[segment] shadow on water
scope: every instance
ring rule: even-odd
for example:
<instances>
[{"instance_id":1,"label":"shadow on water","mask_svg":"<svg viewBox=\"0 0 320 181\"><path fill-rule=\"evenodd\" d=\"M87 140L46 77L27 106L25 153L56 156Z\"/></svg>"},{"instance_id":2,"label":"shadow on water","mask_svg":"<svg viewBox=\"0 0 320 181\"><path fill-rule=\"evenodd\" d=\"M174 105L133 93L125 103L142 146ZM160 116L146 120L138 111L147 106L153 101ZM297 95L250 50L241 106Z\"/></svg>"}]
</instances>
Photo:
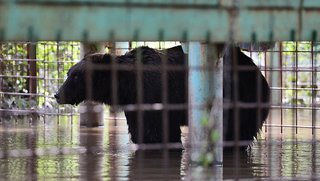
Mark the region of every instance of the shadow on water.
<instances>
[{"instance_id":1,"label":"shadow on water","mask_svg":"<svg viewBox=\"0 0 320 181\"><path fill-rule=\"evenodd\" d=\"M226 152L224 156L224 167L205 169L190 164L187 150L172 151L148 150L134 150L129 138L125 121L118 121L117 124L106 122L104 127L92 128L79 127L77 118L72 119L60 117L58 122L56 116L45 120L39 120L34 124L28 120L20 120L12 122L1 122L0 127L0 180L35 180L39 179L86 180L209 180L244 178L244 179L279 178L308 178L319 176L320 157L318 143L300 140L276 139L269 143L267 138L260 139L249 152L236 153Z\"/></svg>"}]
</instances>

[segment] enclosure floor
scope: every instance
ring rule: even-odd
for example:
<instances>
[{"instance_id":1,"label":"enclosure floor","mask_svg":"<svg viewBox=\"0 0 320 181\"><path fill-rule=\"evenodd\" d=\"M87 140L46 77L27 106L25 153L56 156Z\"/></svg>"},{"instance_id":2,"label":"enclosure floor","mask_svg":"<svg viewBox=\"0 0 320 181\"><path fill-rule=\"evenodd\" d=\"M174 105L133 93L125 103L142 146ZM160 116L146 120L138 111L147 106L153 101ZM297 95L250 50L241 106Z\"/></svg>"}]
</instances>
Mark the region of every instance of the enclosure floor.
<instances>
[{"instance_id":1,"label":"enclosure floor","mask_svg":"<svg viewBox=\"0 0 320 181\"><path fill-rule=\"evenodd\" d=\"M106 120L104 127L91 128L79 127L76 116L71 122L69 118L50 117L36 122L27 120L19 120L1 121L0 126L0 180L108 180L214 180L239 178L252 180L261 179L277 179L300 180L319 179L320 163L320 147L317 142L311 142L309 138L304 137L300 139L282 135L275 129L272 134L268 131L258 140L248 152L240 153L224 153L224 167L205 169L190 164L188 150L163 152L159 150L135 150L133 145L129 140L125 119L118 120L116 124L111 120Z\"/></svg>"}]
</instances>

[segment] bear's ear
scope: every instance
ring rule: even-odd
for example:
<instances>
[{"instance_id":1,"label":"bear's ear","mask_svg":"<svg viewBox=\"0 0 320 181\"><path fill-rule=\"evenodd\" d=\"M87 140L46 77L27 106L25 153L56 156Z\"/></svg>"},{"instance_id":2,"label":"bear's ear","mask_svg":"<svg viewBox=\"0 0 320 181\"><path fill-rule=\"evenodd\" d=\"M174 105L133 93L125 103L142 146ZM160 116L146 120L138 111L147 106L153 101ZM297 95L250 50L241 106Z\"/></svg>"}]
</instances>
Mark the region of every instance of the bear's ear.
<instances>
[{"instance_id":1,"label":"bear's ear","mask_svg":"<svg viewBox=\"0 0 320 181\"><path fill-rule=\"evenodd\" d=\"M93 54L91 54L85 57L84 60L88 61L92 61L94 63L109 63L112 58L111 59L111 55L107 54L97 53Z\"/></svg>"}]
</instances>

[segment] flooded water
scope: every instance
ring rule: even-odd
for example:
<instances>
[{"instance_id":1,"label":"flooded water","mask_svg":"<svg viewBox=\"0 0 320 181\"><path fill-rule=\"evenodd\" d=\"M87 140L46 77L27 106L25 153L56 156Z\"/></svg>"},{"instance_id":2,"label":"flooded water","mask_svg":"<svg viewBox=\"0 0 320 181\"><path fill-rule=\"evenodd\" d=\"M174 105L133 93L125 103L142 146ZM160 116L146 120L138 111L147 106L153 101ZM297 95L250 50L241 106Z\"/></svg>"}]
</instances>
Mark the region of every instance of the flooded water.
<instances>
[{"instance_id":1,"label":"flooded water","mask_svg":"<svg viewBox=\"0 0 320 181\"><path fill-rule=\"evenodd\" d=\"M105 120L105 126L96 128L87 128L78 126L78 117L74 117L72 121L67 117L47 117L46 120L41 119L36 123L27 119L6 121L0 122L0 180L200 180L247 179L251 180L262 179L308 180L312 179L316 180L320 179L320 145L310 136L292 137L292 129L288 127L288 132L280 134L279 128L272 129L272 133L263 131L263 133L249 151L241 153L224 152L224 165L208 169L195 166L189 162L187 150L178 150L165 152L160 150L136 150L130 142L125 120L118 120L116 125L110 120ZM301 133L310 133L311 129L301 130Z\"/></svg>"}]
</instances>

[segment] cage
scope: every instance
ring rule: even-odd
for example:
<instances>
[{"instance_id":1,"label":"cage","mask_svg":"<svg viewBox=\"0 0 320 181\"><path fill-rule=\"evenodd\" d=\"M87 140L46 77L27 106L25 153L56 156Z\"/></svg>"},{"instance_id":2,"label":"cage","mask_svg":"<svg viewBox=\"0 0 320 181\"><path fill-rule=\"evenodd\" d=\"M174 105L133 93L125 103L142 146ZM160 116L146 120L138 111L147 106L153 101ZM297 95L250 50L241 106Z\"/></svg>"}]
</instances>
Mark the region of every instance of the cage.
<instances>
[{"instance_id":1,"label":"cage","mask_svg":"<svg viewBox=\"0 0 320 181\"><path fill-rule=\"evenodd\" d=\"M319 53L317 16L319 11L319 3L312 1L269 2L253 1L151 1L66 1L43 1L0 1L0 137L1 141L0 156L0 175L6 180L66 179L123 180L173 180L272 179L305 180L318 179L318 106L320 98L318 92L318 66Z\"/></svg>"}]
</instances>

